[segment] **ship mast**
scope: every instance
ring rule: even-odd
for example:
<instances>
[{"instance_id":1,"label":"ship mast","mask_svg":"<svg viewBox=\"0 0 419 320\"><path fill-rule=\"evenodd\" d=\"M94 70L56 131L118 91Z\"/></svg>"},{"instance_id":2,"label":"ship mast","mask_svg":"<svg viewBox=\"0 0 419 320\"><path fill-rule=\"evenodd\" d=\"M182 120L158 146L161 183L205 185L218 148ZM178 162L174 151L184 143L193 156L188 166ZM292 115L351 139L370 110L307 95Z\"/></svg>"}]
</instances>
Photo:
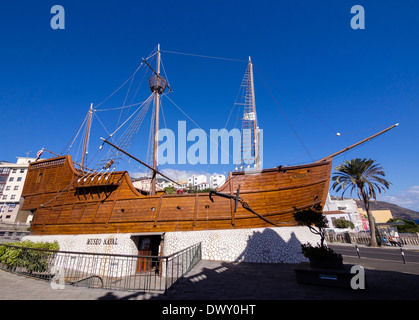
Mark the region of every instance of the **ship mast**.
<instances>
[{"instance_id":1,"label":"ship mast","mask_svg":"<svg viewBox=\"0 0 419 320\"><path fill-rule=\"evenodd\" d=\"M151 86L152 83L150 82L151 89L152 89L155 95L155 108L154 131L154 137L153 160L153 168L151 184L151 195L156 195L156 188L157 172L156 172L158 164L157 161L158 137L159 123L159 114L160 94L164 91L164 87L161 86L160 81L161 80L160 73L160 67L161 57L160 48L160 44L158 44L157 53L157 63L156 74L152 76L154 80L155 78L154 86Z\"/></svg>"},{"instance_id":2,"label":"ship mast","mask_svg":"<svg viewBox=\"0 0 419 320\"><path fill-rule=\"evenodd\" d=\"M259 170L261 165L260 161L259 138L259 128L257 124L257 118L255 100L254 81L253 70L253 66L250 55L249 57L249 66L250 82L250 86L252 101L251 99L253 114L254 114L253 127L253 139L252 144L253 142L254 156L254 168L255 170Z\"/></svg>"},{"instance_id":3,"label":"ship mast","mask_svg":"<svg viewBox=\"0 0 419 320\"><path fill-rule=\"evenodd\" d=\"M83 169L84 167L85 157L88 151L88 143L90 132L91 123L93 110L93 103L92 103L89 110L88 115L88 119L87 124L85 137L84 141L82 158L81 163L81 168Z\"/></svg>"},{"instance_id":4,"label":"ship mast","mask_svg":"<svg viewBox=\"0 0 419 320\"><path fill-rule=\"evenodd\" d=\"M257 122L257 118L255 100L254 82L253 69L253 65L250 57L249 56L248 66L242 85L244 88L244 110L242 128L243 132L242 149L242 165L245 166L244 170L250 170L250 164L254 164L254 170L261 170L260 147L259 137L260 139L259 128Z\"/></svg>"}]
</instances>

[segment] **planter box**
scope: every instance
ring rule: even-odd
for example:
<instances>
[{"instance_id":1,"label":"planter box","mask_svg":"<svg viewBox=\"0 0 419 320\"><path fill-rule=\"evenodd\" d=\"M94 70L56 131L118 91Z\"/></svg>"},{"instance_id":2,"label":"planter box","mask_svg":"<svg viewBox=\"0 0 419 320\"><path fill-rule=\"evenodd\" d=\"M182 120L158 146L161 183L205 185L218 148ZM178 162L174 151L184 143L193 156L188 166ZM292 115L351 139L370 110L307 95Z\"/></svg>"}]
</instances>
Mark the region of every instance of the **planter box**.
<instances>
[{"instance_id":1,"label":"planter box","mask_svg":"<svg viewBox=\"0 0 419 320\"><path fill-rule=\"evenodd\" d=\"M335 255L326 257L320 257L322 258L317 257L313 257L309 258L311 268L316 269L330 269L343 270L344 268L342 255L338 254Z\"/></svg>"},{"instance_id":2,"label":"planter box","mask_svg":"<svg viewBox=\"0 0 419 320\"><path fill-rule=\"evenodd\" d=\"M351 289L351 280L354 274L350 273L351 265L347 265L342 269L327 269L311 268L309 263L300 263L296 269L295 268L296 279L298 283L316 285L334 287L342 288L347 289Z\"/></svg>"}]
</instances>

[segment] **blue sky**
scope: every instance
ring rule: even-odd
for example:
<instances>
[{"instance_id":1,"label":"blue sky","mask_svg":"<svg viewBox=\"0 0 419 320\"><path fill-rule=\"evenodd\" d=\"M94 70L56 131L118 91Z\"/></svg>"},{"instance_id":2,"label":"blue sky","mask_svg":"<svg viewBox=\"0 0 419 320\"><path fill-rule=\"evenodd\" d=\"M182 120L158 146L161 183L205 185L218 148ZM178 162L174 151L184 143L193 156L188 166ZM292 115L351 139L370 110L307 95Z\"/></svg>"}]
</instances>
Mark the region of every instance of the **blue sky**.
<instances>
[{"instance_id":1,"label":"blue sky","mask_svg":"<svg viewBox=\"0 0 419 320\"><path fill-rule=\"evenodd\" d=\"M144 58L160 43L162 50L245 60L251 55L255 68L256 102L260 127L264 130L264 167L310 162L335 152L396 123L401 125L378 138L335 159L334 167L346 159L358 157L375 159L382 165L392 186L383 198L419 211L418 141L419 103L419 2L405 0L375 1L334 0L316 1L118 1L17 1L3 0L0 5L0 104L2 137L0 159L12 161L30 151L32 157L43 147L58 153L64 149L85 116L91 103L97 105L118 88L136 69ZM162 58L173 92L169 97L178 105L205 131L223 128L233 106L246 66L245 62L209 59L163 52ZM174 128L178 120L188 120L169 100L162 99L167 126ZM52 30L50 8L57 3L65 8L65 30ZM353 5L362 5L365 10L365 30L352 30L350 23L353 16L350 12ZM176 170L191 172L227 172L234 169L234 164L228 166L178 166ZM144 141L148 141L148 131L144 129L130 150L141 159L145 159ZM100 107L121 107L125 96L122 90ZM96 152L102 134L99 128L92 131L90 153ZM101 120L106 125L119 116L99 114ZM197 128L193 123L187 122L187 130ZM131 163L126 169L136 171ZM138 102L149 94L146 90Z\"/></svg>"}]
</instances>

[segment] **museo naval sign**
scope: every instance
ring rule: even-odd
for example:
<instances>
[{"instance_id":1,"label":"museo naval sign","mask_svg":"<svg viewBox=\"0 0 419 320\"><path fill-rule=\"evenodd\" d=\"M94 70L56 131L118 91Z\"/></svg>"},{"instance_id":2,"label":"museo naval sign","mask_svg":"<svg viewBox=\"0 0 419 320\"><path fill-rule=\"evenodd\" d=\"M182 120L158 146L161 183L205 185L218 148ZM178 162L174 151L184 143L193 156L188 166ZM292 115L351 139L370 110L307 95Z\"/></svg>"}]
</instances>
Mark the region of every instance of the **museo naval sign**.
<instances>
[{"instance_id":1,"label":"museo naval sign","mask_svg":"<svg viewBox=\"0 0 419 320\"><path fill-rule=\"evenodd\" d=\"M86 244L87 245L117 245L118 243L117 238L104 238L106 239L98 238L88 238Z\"/></svg>"}]
</instances>

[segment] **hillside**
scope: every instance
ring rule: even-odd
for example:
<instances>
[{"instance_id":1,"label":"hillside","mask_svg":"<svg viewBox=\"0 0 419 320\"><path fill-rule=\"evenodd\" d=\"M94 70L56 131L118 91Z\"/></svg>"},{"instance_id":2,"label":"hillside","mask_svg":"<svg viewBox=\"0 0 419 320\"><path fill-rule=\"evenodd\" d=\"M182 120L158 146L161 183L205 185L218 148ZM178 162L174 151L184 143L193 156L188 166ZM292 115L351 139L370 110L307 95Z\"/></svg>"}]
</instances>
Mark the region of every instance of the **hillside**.
<instances>
[{"instance_id":1,"label":"hillside","mask_svg":"<svg viewBox=\"0 0 419 320\"><path fill-rule=\"evenodd\" d=\"M399 218L407 220L418 220L419 218L419 212L401 207L397 205L390 203L382 201L371 201L370 204L372 210L390 210L394 218ZM357 206L365 209L363 202L359 200L355 200L357 204Z\"/></svg>"}]
</instances>

